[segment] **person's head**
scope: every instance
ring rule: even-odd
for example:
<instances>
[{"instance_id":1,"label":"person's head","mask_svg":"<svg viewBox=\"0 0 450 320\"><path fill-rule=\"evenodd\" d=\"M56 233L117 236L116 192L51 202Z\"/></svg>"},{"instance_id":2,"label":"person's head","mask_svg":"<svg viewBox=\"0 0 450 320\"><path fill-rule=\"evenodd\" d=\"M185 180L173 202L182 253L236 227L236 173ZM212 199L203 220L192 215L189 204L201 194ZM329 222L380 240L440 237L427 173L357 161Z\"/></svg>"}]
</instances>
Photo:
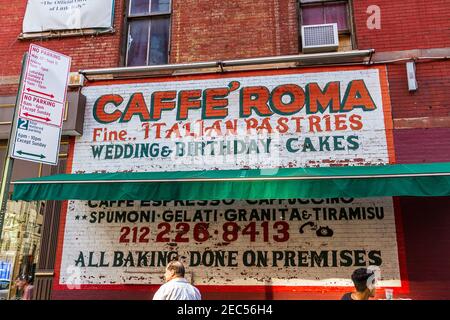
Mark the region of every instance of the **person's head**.
<instances>
[{"instance_id":1,"label":"person's head","mask_svg":"<svg viewBox=\"0 0 450 320\"><path fill-rule=\"evenodd\" d=\"M375 276L374 271L371 270L367 268L359 268L354 271L351 277L357 292L368 295L366 296L369 297L374 297L375 295Z\"/></svg>"},{"instance_id":2,"label":"person's head","mask_svg":"<svg viewBox=\"0 0 450 320\"><path fill-rule=\"evenodd\" d=\"M22 276L18 276L15 282L16 285L18 289L22 289L27 283L27 280L25 275L20 275Z\"/></svg>"},{"instance_id":3,"label":"person's head","mask_svg":"<svg viewBox=\"0 0 450 320\"><path fill-rule=\"evenodd\" d=\"M172 261L167 265L165 275L164 273L165 281L167 282L173 279L178 278L183 278L185 274L185 269L183 264L179 261Z\"/></svg>"}]
</instances>

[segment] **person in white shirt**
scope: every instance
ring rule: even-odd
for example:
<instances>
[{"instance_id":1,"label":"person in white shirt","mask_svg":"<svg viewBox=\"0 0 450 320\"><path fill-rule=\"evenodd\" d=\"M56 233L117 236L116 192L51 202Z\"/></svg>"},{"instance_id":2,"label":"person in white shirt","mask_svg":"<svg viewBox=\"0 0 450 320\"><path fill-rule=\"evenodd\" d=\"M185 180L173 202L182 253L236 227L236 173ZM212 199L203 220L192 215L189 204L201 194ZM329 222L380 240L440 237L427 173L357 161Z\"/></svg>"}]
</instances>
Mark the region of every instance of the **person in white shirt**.
<instances>
[{"instance_id":1,"label":"person in white shirt","mask_svg":"<svg viewBox=\"0 0 450 320\"><path fill-rule=\"evenodd\" d=\"M185 274L185 269L183 265L180 261L172 261L167 265L166 270L164 275L166 283L159 288L154 295L153 300L201 300L201 295L198 289L192 285L184 278Z\"/></svg>"}]
</instances>

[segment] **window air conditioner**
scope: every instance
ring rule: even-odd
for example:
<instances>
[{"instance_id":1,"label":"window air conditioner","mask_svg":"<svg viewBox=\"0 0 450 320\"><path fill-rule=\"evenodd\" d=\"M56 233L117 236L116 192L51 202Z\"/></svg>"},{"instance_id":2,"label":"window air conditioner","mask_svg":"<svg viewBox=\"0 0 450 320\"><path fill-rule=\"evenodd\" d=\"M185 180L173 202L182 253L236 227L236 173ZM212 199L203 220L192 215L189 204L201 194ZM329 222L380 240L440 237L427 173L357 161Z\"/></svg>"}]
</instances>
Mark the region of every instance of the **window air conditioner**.
<instances>
[{"instance_id":1,"label":"window air conditioner","mask_svg":"<svg viewBox=\"0 0 450 320\"><path fill-rule=\"evenodd\" d=\"M331 24L327 24L311 25L302 26L301 32L302 40L302 53L311 53L337 51L339 44L338 32L336 23Z\"/></svg>"}]
</instances>

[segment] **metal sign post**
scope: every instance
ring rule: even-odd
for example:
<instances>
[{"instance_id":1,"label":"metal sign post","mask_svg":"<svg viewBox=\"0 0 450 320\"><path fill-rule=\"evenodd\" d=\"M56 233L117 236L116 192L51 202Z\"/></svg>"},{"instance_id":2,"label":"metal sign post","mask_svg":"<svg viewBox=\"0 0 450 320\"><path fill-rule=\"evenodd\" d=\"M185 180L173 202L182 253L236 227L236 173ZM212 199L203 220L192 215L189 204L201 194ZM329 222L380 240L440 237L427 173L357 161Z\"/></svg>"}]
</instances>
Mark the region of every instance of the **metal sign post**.
<instances>
[{"instance_id":1,"label":"metal sign post","mask_svg":"<svg viewBox=\"0 0 450 320\"><path fill-rule=\"evenodd\" d=\"M0 249L2 237L3 226L7 205L14 158L57 166L60 141L62 129L64 108L67 97L67 87L70 68L71 58L57 52L35 45L31 44L28 52L24 54L18 90L8 143L7 152L0 189L0 199L1 203L0 214Z\"/></svg>"},{"instance_id":2,"label":"metal sign post","mask_svg":"<svg viewBox=\"0 0 450 320\"><path fill-rule=\"evenodd\" d=\"M22 66L20 78L19 83L19 89L17 95L14 109L13 118L11 124L10 134L7 145L7 153L5 161L0 189L0 199L1 203L0 212L0 250L2 245L2 234L5 215L7 206L7 202L9 197L9 191L12 172L13 168L14 158L11 157L11 149L13 144L12 140L15 135L16 129L17 128L18 108L19 103L23 88L23 84L22 82L26 66L28 54L25 53L22 60Z\"/></svg>"}]
</instances>

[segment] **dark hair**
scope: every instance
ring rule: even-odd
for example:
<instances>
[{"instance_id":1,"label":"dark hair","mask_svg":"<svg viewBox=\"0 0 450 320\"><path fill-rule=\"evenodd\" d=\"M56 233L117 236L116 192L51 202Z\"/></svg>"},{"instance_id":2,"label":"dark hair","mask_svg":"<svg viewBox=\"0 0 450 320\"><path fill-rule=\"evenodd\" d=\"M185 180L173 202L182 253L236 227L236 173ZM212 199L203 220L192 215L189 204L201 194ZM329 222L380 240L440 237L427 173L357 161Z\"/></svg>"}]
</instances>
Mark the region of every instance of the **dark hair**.
<instances>
[{"instance_id":1,"label":"dark hair","mask_svg":"<svg viewBox=\"0 0 450 320\"><path fill-rule=\"evenodd\" d=\"M367 281L370 277L374 275L374 272L366 268L359 268L354 271L351 277L357 291L360 292L364 292L367 288Z\"/></svg>"},{"instance_id":2,"label":"dark hair","mask_svg":"<svg viewBox=\"0 0 450 320\"><path fill-rule=\"evenodd\" d=\"M29 276L25 275L21 275L16 279L27 282L29 284L33 284L34 279L30 274Z\"/></svg>"},{"instance_id":3,"label":"dark hair","mask_svg":"<svg viewBox=\"0 0 450 320\"><path fill-rule=\"evenodd\" d=\"M174 260L174 261L169 262L167 266L167 270L172 271L174 271L175 276L184 277L185 273L185 269L183 264L179 261Z\"/></svg>"}]
</instances>

